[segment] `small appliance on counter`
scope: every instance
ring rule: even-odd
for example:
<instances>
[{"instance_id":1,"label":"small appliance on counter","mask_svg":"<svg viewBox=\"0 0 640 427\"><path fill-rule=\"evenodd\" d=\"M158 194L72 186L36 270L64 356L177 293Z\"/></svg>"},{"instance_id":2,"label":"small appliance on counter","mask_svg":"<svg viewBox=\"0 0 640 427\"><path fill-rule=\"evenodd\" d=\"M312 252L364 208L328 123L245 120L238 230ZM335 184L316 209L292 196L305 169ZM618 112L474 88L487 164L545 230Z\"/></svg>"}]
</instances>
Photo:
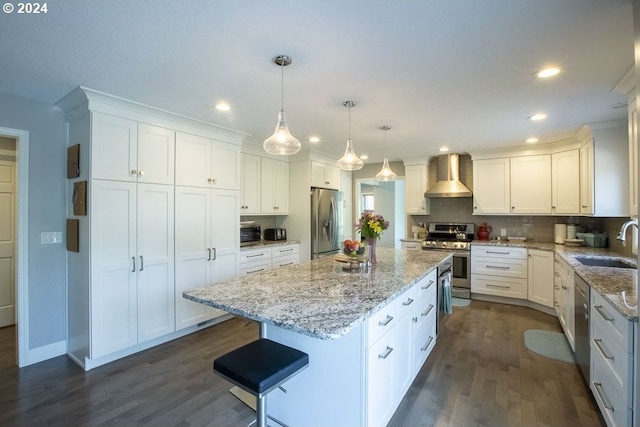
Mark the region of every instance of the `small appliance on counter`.
<instances>
[{"instance_id":1,"label":"small appliance on counter","mask_svg":"<svg viewBox=\"0 0 640 427\"><path fill-rule=\"evenodd\" d=\"M258 243L261 241L261 225L254 225L251 221L241 225L240 230L240 242L241 246L246 246Z\"/></svg>"},{"instance_id":2,"label":"small appliance on counter","mask_svg":"<svg viewBox=\"0 0 640 427\"><path fill-rule=\"evenodd\" d=\"M282 228L268 228L264 230L264 240L271 241L282 241L287 239L286 229Z\"/></svg>"},{"instance_id":3,"label":"small appliance on counter","mask_svg":"<svg viewBox=\"0 0 640 427\"><path fill-rule=\"evenodd\" d=\"M564 244L564 241L567 237L567 225L565 224L554 224L554 242L557 244Z\"/></svg>"}]
</instances>

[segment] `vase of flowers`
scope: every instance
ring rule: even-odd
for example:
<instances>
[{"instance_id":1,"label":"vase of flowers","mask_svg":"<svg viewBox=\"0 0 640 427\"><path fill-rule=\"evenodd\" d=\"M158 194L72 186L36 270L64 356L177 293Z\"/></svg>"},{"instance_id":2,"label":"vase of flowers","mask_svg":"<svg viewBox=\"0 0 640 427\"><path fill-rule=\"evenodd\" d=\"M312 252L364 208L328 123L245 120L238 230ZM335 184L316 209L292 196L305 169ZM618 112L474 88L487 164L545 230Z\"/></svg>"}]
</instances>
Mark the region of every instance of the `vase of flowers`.
<instances>
[{"instance_id":1,"label":"vase of flowers","mask_svg":"<svg viewBox=\"0 0 640 427\"><path fill-rule=\"evenodd\" d=\"M389 227L389 222L381 215L376 215L373 211L365 210L361 215L357 224L356 225L356 230L360 232L362 239L367 243L367 251L369 258L369 260L372 264L376 264L376 243L383 231Z\"/></svg>"}]
</instances>

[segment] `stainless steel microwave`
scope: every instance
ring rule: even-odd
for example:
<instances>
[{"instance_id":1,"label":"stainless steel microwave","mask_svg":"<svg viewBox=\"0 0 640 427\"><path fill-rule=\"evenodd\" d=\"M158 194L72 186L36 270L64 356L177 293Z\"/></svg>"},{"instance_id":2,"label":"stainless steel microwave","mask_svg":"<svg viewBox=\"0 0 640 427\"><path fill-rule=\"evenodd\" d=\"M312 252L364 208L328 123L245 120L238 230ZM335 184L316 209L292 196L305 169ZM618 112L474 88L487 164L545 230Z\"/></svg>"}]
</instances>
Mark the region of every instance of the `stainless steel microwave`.
<instances>
[{"instance_id":1,"label":"stainless steel microwave","mask_svg":"<svg viewBox=\"0 0 640 427\"><path fill-rule=\"evenodd\" d=\"M258 225L253 225L249 226L241 226L240 231L240 244L248 244L262 241L261 240L261 227Z\"/></svg>"}]
</instances>

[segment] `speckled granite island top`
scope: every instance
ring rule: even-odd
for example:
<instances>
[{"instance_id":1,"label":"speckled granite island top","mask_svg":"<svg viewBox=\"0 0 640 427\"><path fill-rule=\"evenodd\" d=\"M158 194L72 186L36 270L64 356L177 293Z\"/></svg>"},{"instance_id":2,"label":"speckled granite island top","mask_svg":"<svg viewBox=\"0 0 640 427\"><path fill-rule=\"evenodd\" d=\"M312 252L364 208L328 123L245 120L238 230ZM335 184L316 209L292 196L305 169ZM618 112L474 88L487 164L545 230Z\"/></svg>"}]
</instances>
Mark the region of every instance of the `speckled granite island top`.
<instances>
[{"instance_id":1,"label":"speckled granite island top","mask_svg":"<svg viewBox=\"0 0 640 427\"><path fill-rule=\"evenodd\" d=\"M527 242L510 243L503 241L472 241L472 245L485 245L511 247L523 247L529 249L533 249L553 251L561 256L573 269L577 274L585 280L592 290L597 292L607 300L623 315L630 320L638 323L640 312L637 306L638 296L638 270L634 269L608 267L586 266L575 258L581 256L621 260L637 266L637 259L624 256L605 248L573 247L551 243L537 242Z\"/></svg>"},{"instance_id":2,"label":"speckled granite island top","mask_svg":"<svg viewBox=\"0 0 640 427\"><path fill-rule=\"evenodd\" d=\"M346 264L335 261L332 256L258 274L247 275L216 284L184 291L183 298L221 309L233 314L270 324L321 339L335 339L344 335L356 325L392 301L405 290L427 275L446 259L452 256L451 252L433 251L414 251L377 248L377 264L364 271L353 272L343 269Z\"/></svg>"}]
</instances>

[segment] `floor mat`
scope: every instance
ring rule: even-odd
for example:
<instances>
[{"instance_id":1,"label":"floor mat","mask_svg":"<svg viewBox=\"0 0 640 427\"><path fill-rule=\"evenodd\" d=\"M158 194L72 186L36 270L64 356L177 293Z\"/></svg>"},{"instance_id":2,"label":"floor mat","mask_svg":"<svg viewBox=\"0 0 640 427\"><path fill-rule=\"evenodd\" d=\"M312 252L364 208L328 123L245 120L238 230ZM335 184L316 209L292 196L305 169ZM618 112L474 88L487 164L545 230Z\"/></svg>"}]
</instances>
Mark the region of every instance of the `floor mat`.
<instances>
[{"instance_id":1,"label":"floor mat","mask_svg":"<svg viewBox=\"0 0 640 427\"><path fill-rule=\"evenodd\" d=\"M538 330L528 330L524 332L524 340L526 348L533 352L542 356L558 360L569 363L574 363L572 352L565 338L564 334L557 332Z\"/></svg>"},{"instance_id":2,"label":"floor mat","mask_svg":"<svg viewBox=\"0 0 640 427\"><path fill-rule=\"evenodd\" d=\"M452 306L463 307L467 306L469 305L471 300L469 299L454 297L452 299Z\"/></svg>"}]
</instances>

